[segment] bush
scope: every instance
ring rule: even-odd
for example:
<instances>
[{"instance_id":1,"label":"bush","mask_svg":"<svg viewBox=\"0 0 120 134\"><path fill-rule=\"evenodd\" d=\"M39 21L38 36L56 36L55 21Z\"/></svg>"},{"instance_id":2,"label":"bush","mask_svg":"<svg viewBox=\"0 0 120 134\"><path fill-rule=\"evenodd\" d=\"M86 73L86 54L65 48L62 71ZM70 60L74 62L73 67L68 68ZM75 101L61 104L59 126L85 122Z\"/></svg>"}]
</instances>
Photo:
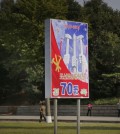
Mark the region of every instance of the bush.
<instances>
[{"instance_id":1,"label":"bush","mask_svg":"<svg viewBox=\"0 0 120 134\"><path fill-rule=\"evenodd\" d=\"M94 104L99 105L116 105L118 102L119 98L107 98L105 99L99 99L95 101L94 100Z\"/></svg>"}]
</instances>

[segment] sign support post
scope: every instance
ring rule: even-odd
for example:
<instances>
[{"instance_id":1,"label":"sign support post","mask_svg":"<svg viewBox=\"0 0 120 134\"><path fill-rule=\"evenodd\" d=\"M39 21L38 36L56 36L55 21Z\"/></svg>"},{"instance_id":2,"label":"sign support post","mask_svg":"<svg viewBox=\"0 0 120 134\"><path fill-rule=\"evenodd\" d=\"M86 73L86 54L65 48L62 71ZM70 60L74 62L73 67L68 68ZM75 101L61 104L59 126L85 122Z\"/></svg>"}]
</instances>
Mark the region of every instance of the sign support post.
<instances>
[{"instance_id":1,"label":"sign support post","mask_svg":"<svg viewBox=\"0 0 120 134\"><path fill-rule=\"evenodd\" d=\"M54 134L57 134L57 99L55 97L54 102Z\"/></svg>"},{"instance_id":2,"label":"sign support post","mask_svg":"<svg viewBox=\"0 0 120 134\"><path fill-rule=\"evenodd\" d=\"M51 115L50 108L50 98L46 98L46 122L48 123L52 123Z\"/></svg>"},{"instance_id":3,"label":"sign support post","mask_svg":"<svg viewBox=\"0 0 120 134\"><path fill-rule=\"evenodd\" d=\"M77 99L77 134L80 134L80 99Z\"/></svg>"}]
</instances>

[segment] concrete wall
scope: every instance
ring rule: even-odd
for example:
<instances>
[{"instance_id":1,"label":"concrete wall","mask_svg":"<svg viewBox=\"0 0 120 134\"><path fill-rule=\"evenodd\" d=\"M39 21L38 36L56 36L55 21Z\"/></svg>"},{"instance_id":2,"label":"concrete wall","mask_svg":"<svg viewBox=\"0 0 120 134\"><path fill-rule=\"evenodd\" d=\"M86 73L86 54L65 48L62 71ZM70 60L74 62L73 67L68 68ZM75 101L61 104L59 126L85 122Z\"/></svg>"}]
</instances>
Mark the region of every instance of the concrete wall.
<instances>
[{"instance_id":1,"label":"concrete wall","mask_svg":"<svg viewBox=\"0 0 120 134\"><path fill-rule=\"evenodd\" d=\"M0 115L37 115L35 116L39 115L39 105L34 105L32 106L0 106ZM92 114L92 116L117 116L117 109L116 105L93 105ZM77 106L75 105L58 105L58 116L76 116L77 110ZM87 112L87 106L85 105L81 105L80 109L81 113L80 111L81 116L85 116ZM54 113L53 106L51 106L51 115L55 114Z\"/></svg>"}]
</instances>

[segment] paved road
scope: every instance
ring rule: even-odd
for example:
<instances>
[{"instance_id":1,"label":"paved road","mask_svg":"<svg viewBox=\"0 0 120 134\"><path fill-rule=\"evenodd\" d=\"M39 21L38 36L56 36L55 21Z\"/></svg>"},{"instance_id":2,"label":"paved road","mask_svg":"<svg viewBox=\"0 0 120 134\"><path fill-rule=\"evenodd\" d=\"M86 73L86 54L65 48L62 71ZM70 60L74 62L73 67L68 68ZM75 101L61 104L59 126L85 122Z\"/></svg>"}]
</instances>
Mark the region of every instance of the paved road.
<instances>
[{"instance_id":1,"label":"paved road","mask_svg":"<svg viewBox=\"0 0 120 134\"><path fill-rule=\"evenodd\" d=\"M80 122L95 122L110 123L120 123L120 117L102 117L98 116L100 117L96 116L80 116ZM16 116L18 115L14 116L10 115L11 116L5 115L4 116L0 116L0 121L37 121L39 120L39 116ZM67 121L71 122L75 122L77 119L77 117L75 116L58 116L58 121L62 121L69 122ZM52 117L52 120L54 120L54 117Z\"/></svg>"}]
</instances>

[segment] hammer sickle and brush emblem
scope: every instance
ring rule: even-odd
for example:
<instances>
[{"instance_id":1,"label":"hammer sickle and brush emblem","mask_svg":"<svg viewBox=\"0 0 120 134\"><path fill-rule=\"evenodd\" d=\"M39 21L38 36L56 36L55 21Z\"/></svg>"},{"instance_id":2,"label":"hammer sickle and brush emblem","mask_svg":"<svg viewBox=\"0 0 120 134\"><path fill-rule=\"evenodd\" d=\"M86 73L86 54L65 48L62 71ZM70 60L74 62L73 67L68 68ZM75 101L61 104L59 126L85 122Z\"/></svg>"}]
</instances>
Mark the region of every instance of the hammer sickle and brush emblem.
<instances>
[{"instance_id":1,"label":"hammer sickle and brush emblem","mask_svg":"<svg viewBox=\"0 0 120 134\"><path fill-rule=\"evenodd\" d=\"M60 64L61 58L62 57L58 55L58 57L55 53L55 58L52 59L52 65L53 63L56 67L55 71L59 72L61 69Z\"/></svg>"}]
</instances>

